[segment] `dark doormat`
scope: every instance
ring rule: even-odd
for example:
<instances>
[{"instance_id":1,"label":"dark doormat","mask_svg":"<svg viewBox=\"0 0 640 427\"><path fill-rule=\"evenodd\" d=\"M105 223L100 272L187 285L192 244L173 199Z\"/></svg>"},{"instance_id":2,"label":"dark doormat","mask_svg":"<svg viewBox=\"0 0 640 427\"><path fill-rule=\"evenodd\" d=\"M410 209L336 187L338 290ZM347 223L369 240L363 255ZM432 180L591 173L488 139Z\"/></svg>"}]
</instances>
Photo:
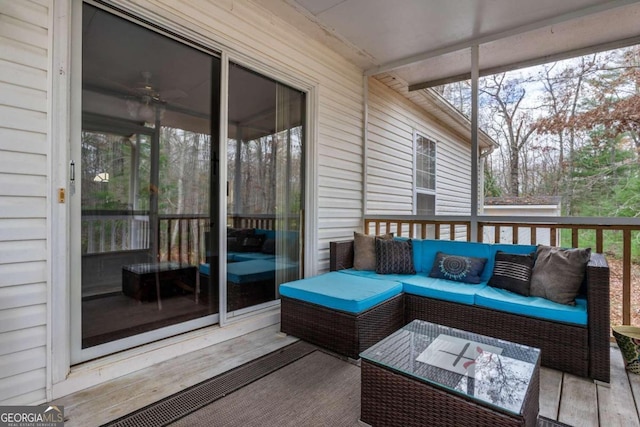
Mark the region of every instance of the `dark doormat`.
<instances>
[{"instance_id":1,"label":"dark doormat","mask_svg":"<svg viewBox=\"0 0 640 427\"><path fill-rule=\"evenodd\" d=\"M299 341L295 343L240 366L234 369L202 382L120 418L102 425L112 427L154 427L167 425L275 371L317 350L314 345Z\"/></svg>"}]
</instances>

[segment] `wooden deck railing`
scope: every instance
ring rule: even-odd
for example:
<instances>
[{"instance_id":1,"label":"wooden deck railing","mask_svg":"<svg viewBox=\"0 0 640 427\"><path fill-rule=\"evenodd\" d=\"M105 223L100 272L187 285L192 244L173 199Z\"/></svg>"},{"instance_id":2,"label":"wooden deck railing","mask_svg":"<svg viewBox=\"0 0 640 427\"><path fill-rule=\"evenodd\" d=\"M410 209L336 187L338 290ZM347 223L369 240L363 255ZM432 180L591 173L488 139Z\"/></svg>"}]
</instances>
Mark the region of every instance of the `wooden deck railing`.
<instances>
[{"instance_id":1,"label":"wooden deck railing","mask_svg":"<svg viewBox=\"0 0 640 427\"><path fill-rule=\"evenodd\" d=\"M367 216L364 220L366 233L373 234L392 232L399 236L407 237L471 241L473 233L472 225L477 223L477 241L489 243L538 244L567 247L591 247L593 251L606 254L611 268L612 284L611 288L612 324L632 324L640 326L640 306L633 303L632 295L640 295L640 254L636 253L634 242L640 243L640 220L635 218L529 217L495 217L479 216L473 223L470 217Z\"/></svg>"}]
</instances>

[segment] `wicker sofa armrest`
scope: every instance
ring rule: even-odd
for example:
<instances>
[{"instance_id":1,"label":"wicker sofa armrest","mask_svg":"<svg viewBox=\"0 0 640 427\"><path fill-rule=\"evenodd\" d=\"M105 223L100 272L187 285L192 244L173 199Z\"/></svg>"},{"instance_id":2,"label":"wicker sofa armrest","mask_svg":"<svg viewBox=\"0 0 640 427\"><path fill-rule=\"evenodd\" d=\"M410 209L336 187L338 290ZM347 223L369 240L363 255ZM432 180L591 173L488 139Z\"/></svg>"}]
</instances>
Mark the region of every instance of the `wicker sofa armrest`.
<instances>
[{"instance_id":1,"label":"wicker sofa armrest","mask_svg":"<svg viewBox=\"0 0 640 427\"><path fill-rule=\"evenodd\" d=\"M610 383L610 293L609 266L603 254L593 253L587 267L586 275L587 287L587 301L589 336L590 377L603 382Z\"/></svg>"},{"instance_id":2,"label":"wicker sofa armrest","mask_svg":"<svg viewBox=\"0 0 640 427\"><path fill-rule=\"evenodd\" d=\"M346 240L344 241L338 241L330 242L330 271L334 271L351 268L353 267L354 257L354 240Z\"/></svg>"}]
</instances>

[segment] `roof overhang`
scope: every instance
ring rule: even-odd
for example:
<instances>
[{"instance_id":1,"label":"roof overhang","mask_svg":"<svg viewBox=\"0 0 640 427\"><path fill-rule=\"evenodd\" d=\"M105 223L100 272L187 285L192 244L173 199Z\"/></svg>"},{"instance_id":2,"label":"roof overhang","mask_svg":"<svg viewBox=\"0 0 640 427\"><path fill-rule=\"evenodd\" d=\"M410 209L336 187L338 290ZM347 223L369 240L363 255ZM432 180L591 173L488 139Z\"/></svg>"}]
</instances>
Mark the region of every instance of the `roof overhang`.
<instances>
[{"instance_id":1,"label":"roof overhang","mask_svg":"<svg viewBox=\"0 0 640 427\"><path fill-rule=\"evenodd\" d=\"M401 0L392 2L385 0L253 0L275 14L349 59L363 69L365 74L371 76L392 71L408 83L411 91L470 77L472 46L479 46L479 67L481 76L508 70L640 43L640 2L636 0L457 0L449 1Z\"/></svg>"}]
</instances>

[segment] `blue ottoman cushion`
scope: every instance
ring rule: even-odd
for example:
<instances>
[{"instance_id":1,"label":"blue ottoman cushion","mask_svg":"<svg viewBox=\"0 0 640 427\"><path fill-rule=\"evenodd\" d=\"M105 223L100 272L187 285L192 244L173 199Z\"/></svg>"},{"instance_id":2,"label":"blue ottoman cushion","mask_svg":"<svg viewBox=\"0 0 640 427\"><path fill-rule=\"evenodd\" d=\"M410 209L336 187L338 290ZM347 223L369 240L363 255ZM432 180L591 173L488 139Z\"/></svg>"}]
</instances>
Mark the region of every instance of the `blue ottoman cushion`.
<instances>
[{"instance_id":1,"label":"blue ottoman cushion","mask_svg":"<svg viewBox=\"0 0 640 427\"><path fill-rule=\"evenodd\" d=\"M373 307L386 300L402 293L402 285L398 282L387 280L372 280L368 278L337 272L331 272L316 276L282 284L279 289L282 296L300 300L333 309L357 314Z\"/></svg>"}]
</instances>

